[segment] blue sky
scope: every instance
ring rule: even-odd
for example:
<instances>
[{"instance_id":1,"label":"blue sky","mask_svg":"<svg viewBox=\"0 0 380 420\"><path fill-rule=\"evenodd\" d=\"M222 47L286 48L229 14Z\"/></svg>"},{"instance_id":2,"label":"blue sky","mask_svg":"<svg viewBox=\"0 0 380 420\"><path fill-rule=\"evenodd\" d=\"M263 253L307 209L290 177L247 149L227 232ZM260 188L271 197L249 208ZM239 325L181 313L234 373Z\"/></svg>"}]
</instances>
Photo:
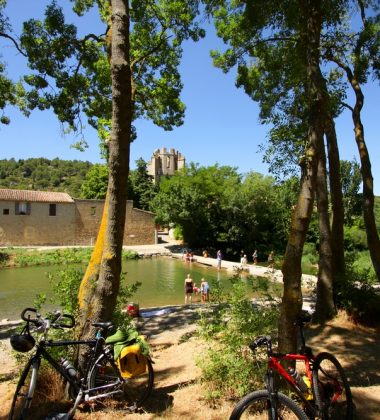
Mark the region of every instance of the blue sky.
<instances>
[{"instance_id":1,"label":"blue sky","mask_svg":"<svg viewBox=\"0 0 380 420\"><path fill-rule=\"evenodd\" d=\"M266 141L267 128L260 125L258 121L258 107L242 90L235 87L235 73L223 74L220 70L213 67L209 53L210 49L218 47L220 43L211 31L206 38L197 43L187 42L185 45L181 71L184 86L182 98L187 108L184 125L168 133L145 120L136 121L138 137L131 147L131 167L135 168L134 161L141 157L145 160L149 160L154 150L161 147L174 148L184 154L187 162L195 162L205 166L214 164L236 166L240 173L256 171L267 175L267 167L263 162L258 146ZM13 122L8 126L0 126L0 158L24 159L31 157L38 157L85 160L93 162L101 162L99 151L97 133L90 127L86 128L85 135L90 147L81 153L69 146L76 141L72 134L64 135L55 115L48 111L34 111L29 118L24 117L16 110L8 109L7 113ZM376 81L364 87L365 101L363 116L366 140L371 159L374 179L375 194L380 196L380 183L379 110L378 102L379 92L379 85ZM346 111L336 122L341 159L350 160L358 156L350 113ZM11 20L17 19L18 24L28 17L40 17L46 1L11 0L7 10ZM23 61L10 45L1 41L0 52L9 65L9 75L18 74ZM19 27L15 26L16 33Z\"/></svg>"}]
</instances>

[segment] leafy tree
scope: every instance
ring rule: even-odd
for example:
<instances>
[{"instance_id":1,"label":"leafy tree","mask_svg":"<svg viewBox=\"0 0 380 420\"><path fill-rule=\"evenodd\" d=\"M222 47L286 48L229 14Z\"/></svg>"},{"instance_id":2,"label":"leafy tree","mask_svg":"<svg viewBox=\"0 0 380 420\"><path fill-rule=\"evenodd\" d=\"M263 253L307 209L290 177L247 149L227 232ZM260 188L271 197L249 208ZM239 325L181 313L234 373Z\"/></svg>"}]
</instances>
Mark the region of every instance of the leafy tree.
<instances>
[{"instance_id":1,"label":"leafy tree","mask_svg":"<svg viewBox=\"0 0 380 420\"><path fill-rule=\"evenodd\" d=\"M147 163L141 158L136 161L137 168L131 171L129 177L129 187L131 192L128 197L134 201L134 207L145 210L150 210L150 204L154 197L156 193L157 189L147 171Z\"/></svg>"},{"instance_id":2,"label":"leafy tree","mask_svg":"<svg viewBox=\"0 0 380 420\"><path fill-rule=\"evenodd\" d=\"M23 47L28 55L29 63L35 74L27 78L30 88L28 95L29 106L44 109L52 107L58 118L74 131L80 129L81 115L85 113L90 124L99 130L100 137L104 140L109 171L108 187L102 220L93 254L81 284L79 295L82 325L82 336L92 335L91 327L85 321L90 317L94 320L111 319L120 283L121 259L129 169L130 143L136 135L132 126L134 118L145 117L167 130L182 123L184 107L179 97L182 86L177 68L182 53L181 46L182 41L189 38L196 39L203 34L193 23L197 10L197 2L146 1L132 2L125 0L75 0L73 9L80 16L96 5L107 30L104 35L88 34L80 39L76 26L66 23L62 9L54 1L47 7L44 21L30 20L24 24L24 33L21 38Z\"/></svg>"},{"instance_id":3,"label":"leafy tree","mask_svg":"<svg viewBox=\"0 0 380 420\"><path fill-rule=\"evenodd\" d=\"M198 166L192 163L187 167L179 171L172 177L161 180L158 193L152 203L152 209L156 214L158 223L166 224L173 223L181 226L184 239L191 246L216 246L217 242L226 241L227 231L229 201L240 183L240 177L237 173L235 168L215 165L207 168Z\"/></svg>"},{"instance_id":4,"label":"leafy tree","mask_svg":"<svg viewBox=\"0 0 380 420\"><path fill-rule=\"evenodd\" d=\"M158 192L152 203L152 208L156 215L158 223L165 224L173 223L180 227L185 241L192 247L203 247L207 246L224 249L224 253L230 258L236 259L242 248L249 254L257 247L262 255L273 248L283 250L289 226L291 211L297 195L298 183L293 179L277 185L274 178L251 172L243 176L238 174L235 168L215 165L208 167L200 167L194 164L193 164L171 177L162 181Z\"/></svg>"},{"instance_id":5,"label":"leafy tree","mask_svg":"<svg viewBox=\"0 0 380 420\"><path fill-rule=\"evenodd\" d=\"M321 33L340 23L342 10L346 10L347 1L295 1L273 2L254 0L243 3L224 1L216 2L207 2L208 11L213 14L218 34L228 46L224 53L214 53L214 60L225 72L237 65L238 77L237 81L261 106L260 118L264 122L273 124L272 138L279 139L284 150L297 152L301 173L301 179L298 201L293 210L291 228L283 266L284 282L284 292L282 310L279 327L280 345L281 351L295 350L296 338L292 322L298 314L302 304L302 295L300 287L302 251L311 217L316 189L318 163L325 165L323 155L324 145L323 138L327 118L331 115L329 98L324 78L320 66ZM326 318L334 312L331 271L327 263L331 258L331 252L324 252L319 255L326 260L326 264L319 274L320 278L319 289L323 294L326 304L322 306ZM327 207L319 201L320 212L324 214L325 241L327 245L329 241ZM326 196L326 183L317 190Z\"/></svg>"},{"instance_id":6,"label":"leafy tree","mask_svg":"<svg viewBox=\"0 0 380 420\"><path fill-rule=\"evenodd\" d=\"M108 169L106 165L102 164L94 164L91 168L87 173L85 180L81 188L81 197L88 199L104 199L106 195L107 190L108 178Z\"/></svg>"},{"instance_id":7,"label":"leafy tree","mask_svg":"<svg viewBox=\"0 0 380 420\"><path fill-rule=\"evenodd\" d=\"M380 279L380 239L376 227L374 208L373 180L369 153L365 142L364 129L361 117L361 113L364 103L364 97L361 86L365 83L372 72L378 79L380 75L380 61L379 57L380 47L378 1L371 1L365 2L358 0L356 4L359 10L361 19L361 28L356 32L341 31L341 27L327 35L325 45L324 58L336 64L345 74L348 82L352 89L355 96L355 103L354 107L345 104L351 111L355 134L355 138L360 156L363 185L363 214L366 228L368 245L373 265L378 279ZM368 13L374 16L368 17Z\"/></svg>"},{"instance_id":8,"label":"leafy tree","mask_svg":"<svg viewBox=\"0 0 380 420\"><path fill-rule=\"evenodd\" d=\"M0 119L0 124L10 124L10 119L5 113L5 108L9 105L17 106L25 115L28 115L28 110L24 107L23 98L24 92L22 84L13 82L12 79L7 76L6 63L0 60L0 112L1 110ZM12 29L9 20L6 16L4 11L6 4L6 0L0 0L0 40L6 42L10 42L12 46L14 46L21 52L15 39L12 35Z\"/></svg>"},{"instance_id":9,"label":"leafy tree","mask_svg":"<svg viewBox=\"0 0 380 420\"><path fill-rule=\"evenodd\" d=\"M344 209L345 219L345 224L352 225L354 218L361 215L362 211L362 195L359 193L360 185L362 181L359 164L355 161L341 161L341 174L343 194Z\"/></svg>"}]
</instances>

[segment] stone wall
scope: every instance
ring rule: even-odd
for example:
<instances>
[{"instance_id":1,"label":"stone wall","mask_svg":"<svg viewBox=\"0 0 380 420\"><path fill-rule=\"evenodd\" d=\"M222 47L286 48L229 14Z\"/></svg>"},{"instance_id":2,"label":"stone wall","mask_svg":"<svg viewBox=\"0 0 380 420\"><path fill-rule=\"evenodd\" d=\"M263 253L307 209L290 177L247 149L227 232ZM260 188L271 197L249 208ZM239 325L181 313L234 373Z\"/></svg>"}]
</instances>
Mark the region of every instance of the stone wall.
<instances>
[{"instance_id":1,"label":"stone wall","mask_svg":"<svg viewBox=\"0 0 380 420\"><path fill-rule=\"evenodd\" d=\"M49 203L30 203L30 215L15 215L15 202L7 201L0 201L0 246L57 245L77 245L92 246L95 242L102 215L104 204L104 200L85 200L75 199L73 203L56 203L56 216L49 216ZM143 245L156 243L156 234L153 213L134 209L132 201L127 201L126 226L124 236L124 245ZM8 209L10 214L4 214L3 209Z\"/></svg>"},{"instance_id":2,"label":"stone wall","mask_svg":"<svg viewBox=\"0 0 380 420\"><path fill-rule=\"evenodd\" d=\"M124 235L124 245L142 245L153 244L157 243L156 231L155 227L154 218L154 214L150 212L137 209L133 208L133 203L129 201L127 205L126 220L125 230Z\"/></svg>"},{"instance_id":3,"label":"stone wall","mask_svg":"<svg viewBox=\"0 0 380 420\"><path fill-rule=\"evenodd\" d=\"M34 202L30 203L30 214L20 215L15 215L15 202L7 201L0 201L0 246L41 245L59 245L63 244L72 245L75 238L75 234L76 216L75 205L71 203L56 203L56 216L49 216L49 203L39 202ZM3 214L8 212L10 214Z\"/></svg>"}]
</instances>

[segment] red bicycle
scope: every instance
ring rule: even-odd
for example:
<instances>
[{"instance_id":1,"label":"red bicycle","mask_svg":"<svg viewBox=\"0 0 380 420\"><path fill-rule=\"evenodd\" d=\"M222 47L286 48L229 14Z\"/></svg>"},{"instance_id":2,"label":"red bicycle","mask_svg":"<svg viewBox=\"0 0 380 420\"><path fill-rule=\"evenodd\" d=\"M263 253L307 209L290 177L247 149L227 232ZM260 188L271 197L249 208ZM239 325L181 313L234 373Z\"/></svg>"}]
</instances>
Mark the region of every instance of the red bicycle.
<instances>
[{"instance_id":1,"label":"red bicycle","mask_svg":"<svg viewBox=\"0 0 380 420\"><path fill-rule=\"evenodd\" d=\"M311 320L310 316L305 316L298 319L294 324L299 327L301 342L301 347L298 354L280 354L272 352L272 342L270 336L259 336L249 346L253 352L260 346L266 346L268 365L265 382L266 388L246 395L236 406L230 416L230 420L245 419L268 419L272 420L283 419L324 419L351 420L353 416L353 401L349 384L342 367L336 358L331 353L323 352L314 357L311 348L306 346L303 328L305 324ZM287 382L292 390L299 397L297 402L276 389L274 378L275 372ZM303 362L302 375L292 367L286 369L281 365L283 361Z\"/></svg>"}]
</instances>

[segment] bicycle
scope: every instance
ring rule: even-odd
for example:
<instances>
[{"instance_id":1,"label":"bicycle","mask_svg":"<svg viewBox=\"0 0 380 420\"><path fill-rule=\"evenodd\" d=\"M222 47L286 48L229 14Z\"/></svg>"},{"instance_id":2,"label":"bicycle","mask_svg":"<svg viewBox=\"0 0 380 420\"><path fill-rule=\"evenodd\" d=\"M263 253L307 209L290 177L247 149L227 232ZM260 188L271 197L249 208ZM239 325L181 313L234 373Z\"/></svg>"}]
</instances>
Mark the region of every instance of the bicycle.
<instances>
[{"instance_id":1,"label":"bicycle","mask_svg":"<svg viewBox=\"0 0 380 420\"><path fill-rule=\"evenodd\" d=\"M18 352L28 352L35 347L35 351L27 362L18 382L9 414L9 420L22 419L45 418L49 407L41 397L41 393L36 397L37 392L40 385L37 381L42 359L44 359L48 364L68 386L70 398L74 401L72 408L66 413L60 413L48 418L61 419L71 419L80 403L84 402L89 403L102 401L103 399L118 397L122 402L122 407L129 412L135 411L148 397L153 387L154 373L150 356L141 356L145 364L143 373L135 376L128 373L127 377L119 368L114 359L113 344L107 344L105 336L113 327L111 322L91 323L97 330L95 338L90 340L48 340L49 329L62 329L75 327L75 319L69 314L62 314L57 311L50 316L42 319L41 315L33 308L25 308L20 316L26 323L21 333L11 335L11 345ZM79 374L75 368L66 359L58 360L49 352L49 348L85 345L88 349L86 355L88 362L83 375ZM40 333L41 337L37 342L31 333L31 327L36 333Z\"/></svg>"},{"instance_id":2,"label":"bicycle","mask_svg":"<svg viewBox=\"0 0 380 420\"><path fill-rule=\"evenodd\" d=\"M306 346L303 328L305 324L311 320L310 316L302 316L293 324L299 327L301 342L301 347L298 354L277 354L273 352L271 336L258 336L249 346L253 353L259 346L266 346L267 360L268 365L266 374L265 389L252 392L241 399L235 407L230 416L230 420L254 418L259 419L264 418L272 420L283 419L296 419L305 420L309 418L326 420L328 419L351 420L353 416L353 402L349 384L342 367L338 361L331 353L323 352L314 357L311 347ZM284 394L278 391L275 384L275 372L288 383L301 402L301 405ZM303 376L290 366L287 370L280 364L284 361L304 362L304 372Z\"/></svg>"}]
</instances>

